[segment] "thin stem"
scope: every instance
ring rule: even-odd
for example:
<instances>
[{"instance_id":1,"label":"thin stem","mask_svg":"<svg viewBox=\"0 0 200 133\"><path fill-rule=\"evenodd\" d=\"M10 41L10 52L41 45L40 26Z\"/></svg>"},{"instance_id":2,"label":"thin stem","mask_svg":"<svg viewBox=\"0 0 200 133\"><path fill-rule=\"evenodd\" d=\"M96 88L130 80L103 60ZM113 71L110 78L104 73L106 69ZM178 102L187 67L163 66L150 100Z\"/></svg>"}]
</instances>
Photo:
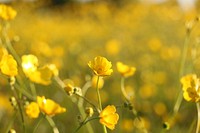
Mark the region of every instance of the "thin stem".
<instances>
[{"instance_id":1,"label":"thin stem","mask_svg":"<svg viewBox=\"0 0 200 133\"><path fill-rule=\"evenodd\" d=\"M25 123L23 113L21 106L20 100L19 96L18 96L16 91L13 85L11 85L11 89L13 92L15 96L17 103L18 109L19 107L19 112L20 114L23 127L23 129L24 133L26 132L25 125Z\"/></svg>"},{"instance_id":2,"label":"thin stem","mask_svg":"<svg viewBox=\"0 0 200 133\"><path fill-rule=\"evenodd\" d=\"M33 132L34 133L36 132L40 124L44 118L45 117L42 117L37 124L34 129Z\"/></svg>"},{"instance_id":3,"label":"thin stem","mask_svg":"<svg viewBox=\"0 0 200 133\"><path fill-rule=\"evenodd\" d=\"M196 103L197 109L197 116L198 114L197 120L198 118L197 122L196 133L199 133L200 119L200 107L199 103Z\"/></svg>"},{"instance_id":4,"label":"thin stem","mask_svg":"<svg viewBox=\"0 0 200 133\"><path fill-rule=\"evenodd\" d=\"M186 35L183 47L182 54L181 62L179 72L179 79L183 76L184 72L185 65L187 54L188 49L189 45L190 38L191 32L192 29L187 29ZM179 109L182 102L183 97L182 92L182 90L180 90L178 97L174 106L173 112L174 110L173 114L176 115Z\"/></svg>"},{"instance_id":5,"label":"thin stem","mask_svg":"<svg viewBox=\"0 0 200 133\"><path fill-rule=\"evenodd\" d=\"M53 133L59 133L59 131L54 122L52 118L46 115L46 117L45 117L49 123L50 125L53 129Z\"/></svg>"},{"instance_id":6,"label":"thin stem","mask_svg":"<svg viewBox=\"0 0 200 133\"><path fill-rule=\"evenodd\" d=\"M36 89L34 83L30 82L30 88L33 96L36 97L37 95Z\"/></svg>"},{"instance_id":7,"label":"thin stem","mask_svg":"<svg viewBox=\"0 0 200 133\"><path fill-rule=\"evenodd\" d=\"M99 82L99 77L100 79L99 75L97 78L96 89L98 99L99 107L100 111L102 111L102 107L100 94L98 86ZM101 125L103 126L103 129L104 133L107 133L107 130L105 125Z\"/></svg>"},{"instance_id":8,"label":"thin stem","mask_svg":"<svg viewBox=\"0 0 200 133\"><path fill-rule=\"evenodd\" d=\"M97 77L96 90L98 99L98 103L100 111L102 111L102 107L100 94L98 86L100 76L99 78L99 76Z\"/></svg>"},{"instance_id":9,"label":"thin stem","mask_svg":"<svg viewBox=\"0 0 200 133\"><path fill-rule=\"evenodd\" d=\"M77 94L74 94L77 96L81 98L91 105L91 107L92 105L94 109L95 107L95 110L99 112L98 108L91 102L85 97ZM82 104L78 104L78 106L82 107Z\"/></svg>"},{"instance_id":10,"label":"thin stem","mask_svg":"<svg viewBox=\"0 0 200 133\"><path fill-rule=\"evenodd\" d=\"M10 129L13 124L13 123L16 118L17 114L17 110L16 110L8 124L7 129L6 127L5 133L8 133Z\"/></svg>"},{"instance_id":11,"label":"thin stem","mask_svg":"<svg viewBox=\"0 0 200 133\"><path fill-rule=\"evenodd\" d=\"M130 99L127 94L125 90L124 84L125 78L123 76L121 79L121 90L123 94L127 101L131 100Z\"/></svg>"},{"instance_id":12,"label":"thin stem","mask_svg":"<svg viewBox=\"0 0 200 133\"><path fill-rule=\"evenodd\" d=\"M88 119L86 118L88 118L87 116L84 120L74 132L74 133L78 132L80 128L89 122L93 120L99 119L99 117L95 117Z\"/></svg>"}]
</instances>

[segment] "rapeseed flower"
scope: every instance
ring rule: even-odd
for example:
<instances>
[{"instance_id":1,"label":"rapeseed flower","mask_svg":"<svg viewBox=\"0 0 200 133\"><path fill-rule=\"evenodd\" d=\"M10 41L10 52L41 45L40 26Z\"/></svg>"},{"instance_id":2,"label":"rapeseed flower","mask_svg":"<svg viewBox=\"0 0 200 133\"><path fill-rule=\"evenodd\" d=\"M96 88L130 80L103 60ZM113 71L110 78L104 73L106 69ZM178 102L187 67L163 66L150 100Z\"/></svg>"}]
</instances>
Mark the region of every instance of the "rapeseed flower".
<instances>
[{"instance_id":1,"label":"rapeseed flower","mask_svg":"<svg viewBox=\"0 0 200 133\"><path fill-rule=\"evenodd\" d=\"M183 94L183 96L186 101L199 102L200 100L200 81L196 74L189 74L181 78L181 80L180 80L182 84Z\"/></svg>"},{"instance_id":2,"label":"rapeseed flower","mask_svg":"<svg viewBox=\"0 0 200 133\"><path fill-rule=\"evenodd\" d=\"M120 116L116 113L116 109L114 105L108 105L106 108L101 111L99 116L100 118L100 123L104 125L110 129L112 130L114 129L116 124L117 124L119 117Z\"/></svg>"},{"instance_id":3,"label":"rapeseed flower","mask_svg":"<svg viewBox=\"0 0 200 133\"><path fill-rule=\"evenodd\" d=\"M18 73L17 63L15 59L14 59L12 55L8 54L7 54L3 56L2 55L2 59L0 63L0 68L2 73L4 74L12 77L17 75Z\"/></svg>"},{"instance_id":4,"label":"rapeseed flower","mask_svg":"<svg viewBox=\"0 0 200 133\"><path fill-rule=\"evenodd\" d=\"M88 62L88 66L92 69L95 75L100 76L107 76L111 75L111 74L113 71L111 67L112 67L112 63L105 58L105 57L98 56L94 58L94 60Z\"/></svg>"},{"instance_id":5,"label":"rapeseed flower","mask_svg":"<svg viewBox=\"0 0 200 133\"><path fill-rule=\"evenodd\" d=\"M128 77L133 75L135 73L136 69L135 67L131 67L122 63L123 62L117 62L117 64L116 64L118 72L124 77Z\"/></svg>"},{"instance_id":6,"label":"rapeseed flower","mask_svg":"<svg viewBox=\"0 0 200 133\"><path fill-rule=\"evenodd\" d=\"M53 115L61 113L66 112L66 109L62 107L58 104L52 100L50 99L46 99L43 95L42 97L38 96L37 97L37 102L39 106L40 110L41 111L47 115L51 116L55 116Z\"/></svg>"},{"instance_id":7,"label":"rapeseed flower","mask_svg":"<svg viewBox=\"0 0 200 133\"><path fill-rule=\"evenodd\" d=\"M38 117L40 112L38 104L35 102L31 102L30 104L25 107L25 111L27 115L31 118L37 118Z\"/></svg>"},{"instance_id":8,"label":"rapeseed flower","mask_svg":"<svg viewBox=\"0 0 200 133\"><path fill-rule=\"evenodd\" d=\"M11 7L4 4L0 4L0 18L2 18L4 20L10 20L14 19L17 14L17 12Z\"/></svg>"}]
</instances>

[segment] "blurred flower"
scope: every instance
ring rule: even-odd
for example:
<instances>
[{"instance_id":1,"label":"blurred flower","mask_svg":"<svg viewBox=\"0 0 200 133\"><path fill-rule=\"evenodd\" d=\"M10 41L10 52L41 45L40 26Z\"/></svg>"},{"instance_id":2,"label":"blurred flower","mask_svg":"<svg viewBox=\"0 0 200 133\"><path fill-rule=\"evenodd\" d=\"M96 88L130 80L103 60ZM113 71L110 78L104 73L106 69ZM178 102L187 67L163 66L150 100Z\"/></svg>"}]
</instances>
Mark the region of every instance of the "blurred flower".
<instances>
[{"instance_id":1,"label":"blurred flower","mask_svg":"<svg viewBox=\"0 0 200 133\"><path fill-rule=\"evenodd\" d=\"M22 58L22 67L25 74L31 81L39 84L45 85L49 85L51 83L51 79L53 75L56 76L58 76L58 70L54 64L52 64L46 65L40 68L38 68L38 64L39 65L37 57L33 55L23 55Z\"/></svg>"},{"instance_id":2,"label":"blurred flower","mask_svg":"<svg viewBox=\"0 0 200 133\"><path fill-rule=\"evenodd\" d=\"M85 113L90 117L94 114L94 111L92 107L88 107L85 109Z\"/></svg>"},{"instance_id":3,"label":"blurred flower","mask_svg":"<svg viewBox=\"0 0 200 133\"><path fill-rule=\"evenodd\" d=\"M74 91L75 87L70 84L67 84L65 88L64 88L67 93L69 96L73 95L75 90Z\"/></svg>"},{"instance_id":4,"label":"blurred flower","mask_svg":"<svg viewBox=\"0 0 200 133\"><path fill-rule=\"evenodd\" d=\"M28 78L31 74L32 76L32 73L36 71L39 64L38 61L37 57L34 55L28 54L30 55L24 55L21 57L22 61L22 65L21 63L23 71Z\"/></svg>"},{"instance_id":5,"label":"blurred flower","mask_svg":"<svg viewBox=\"0 0 200 133\"><path fill-rule=\"evenodd\" d=\"M116 124L117 124L119 117L120 116L116 113L116 109L114 105L108 105L107 107L102 110L104 111L101 111L99 116L100 118L100 123L104 125L110 129L112 130L114 129Z\"/></svg>"},{"instance_id":6,"label":"blurred flower","mask_svg":"<svg viewBox=\"0 0 200 133\"><path fill-rule=\"evenodd\" d=\"M154 110L156 114L161 116L165 114L167 112L166 105L164 103L158 102L154 105Z\"/></svg>"},{"instance_id":7,"label":"blurred flower","mask_svg":"<svg viewBox=\"0 0 200 133\"><path fill-rule=\"evenodd\" d=\"M2 4L0 4L0 17L4 20L10 20L14 19L17 13L12 7Z\"/></svg>"},{"instance_id":8,"label":"blurred flower","mask_svg":"<svg viewBox=\"0 0 200 133\"><path fill-rule=\"evenodd\" d=\"M136 69L135 67L129 67L129 66L124 64L121 62L117 62L116 66L117 64L117 69L120 74L125 77L127 77L131 76L135 73Z\"/></svg>"},{"instance_id":9,"label":"blurred flower","mask_svg":"<svg viewBox=\"0 0 200 133\"><path fill-rule=\"evenodd\" d=\"M95 57L93 61L89 61L88 64L88 65L93 71L97 76L107 76L112 75L110 74L114 71L110 68L112 67L111 61L110 63L105 57L98 56L96 57Z\"/></svg>"},{"instance_id":10,"label":"blurred flower","mask_svg":"<svg viewBox=\"0 0 200 133\"><path fill-rule=\"evenodd\" d=\"M30 104L25 107L25 111L27 115L31 118L37 118L38 117L40 112L38 104L35 102L31 102Z\"/></svg>"},{"instance_id":11,"label":"blurred flower","mask_svg":"<svg viewBox=\"0 0 200 133\"><path fill-rule=\"evenodd\" d=\"M124 119L123 121L122 119L122 123L121 126L124 131L129 132L133 131L134 126L133 125L133 120L131 119Z\"/></svg>"},{"instance_id":12,"label":"blurred flower","mask_svg":"<svg viewBox=\"0 0 200 133\"><path fill-rule=\"evenodd\" d=\"M41 111L45 113L46 115L53 116L56 114L62 113L67 111L66 110L66 109L62 107L58 104L52 100L50 99L46 99L43 95L42 97L38 96L37 97L37 102Z\"/></svg>"},{"instance_id":13,"label":"blurred flower","mask_svg":"<svg viewBox=\"0 0 200 133\"><path fill-rule=\"evenodd\" d=\"M16 76L18 74L17 63L13 57L12 55L8 54L9 55L5 55L3 56L0 64L1 70L2 73L9 76Z\"/></svg>"},{"instance_id":14,"label":"blurred flower","mask_svg":"<svg viewBox=\"0 0 200 133\"><path fill-rule=\"evenodd\" d=\"M109 40L106 44L105 48L108 54L113 55L117 55L119 53L120 49L120 42L118 40L112 39L113 40Z\"/></svg>"},{"instance_id":15,"label":"blurred flower","mask_svg":"<svg viewBox=\"0 0 200 133\"><path fill-rule=\"evenodd\" d=\"M181 81L182 85L183 92L183 96L185 100L195 102L199 102L200 98L200 85L199 87L200 83L199 78L198 79L196 74L189 74L187 75L182 77L180 81Z\"/></svg>"},{"instance_id":16,"label":"blurred flower","mask_svg":"<svg viewBox=\"0 0 200 133\"><path fill-rule=\"evenodd\" d=\"M99 77L98 85L98 89L101 89L103 87L104 83L104 81L102 77ZM92 87L95 88L96 88L97 80L98 76L94 75L92 78Z\"/></svg>"}]
</instances>

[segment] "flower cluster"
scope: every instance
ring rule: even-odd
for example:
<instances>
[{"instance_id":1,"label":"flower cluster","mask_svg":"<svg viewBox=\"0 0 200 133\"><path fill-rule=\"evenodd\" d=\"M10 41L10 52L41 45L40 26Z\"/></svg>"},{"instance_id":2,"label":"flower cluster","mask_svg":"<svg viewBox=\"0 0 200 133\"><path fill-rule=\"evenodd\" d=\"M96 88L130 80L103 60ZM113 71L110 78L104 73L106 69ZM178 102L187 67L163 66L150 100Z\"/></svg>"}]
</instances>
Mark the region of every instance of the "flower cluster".
<instances>
[{"instance_id":1,"label":"flower cluster","mask_svg":"<svg viewBox=\"0 0 200 133\"><path fill-rule=\"evenodd\" d=\"M0 18L2 18L4 20L10 20L14 19L17 14L17 13L12 7L2 4L0 4Z\"/></svg>"},{"instance_id":2,"label":"flower cluster","mask_svg":"<svg viewBox=\"0 0 200 133\"><path fill-rule=\"evenodd\" d=\"M51 81L52 76L58 76L58 71L55 65L53 64L49 64L42 67L39 67L38 69L39 63L37 57L33 55L29 54L30 55L23 55L22 58L22 65L21 63L23 71L28 78L33 82L44 85L48 85L52 82Z\"/></svg>"},{"instance_id":3,"label":"flower cluster","mask_svg":"<svg viewBox=\"0 0 200 133\"><path fill-rule=\"evenodd\" d=\"M24 108L26 109L26 114L31 118L37 118L39 115L40 111L49 116L53 116L60 113L66 112L66 109L62 107L58 104L52 100L50 99L46 99L43 95L42 97L38 96L37 97L37 102L32 102Z\"/></svg>"}]
</instances>

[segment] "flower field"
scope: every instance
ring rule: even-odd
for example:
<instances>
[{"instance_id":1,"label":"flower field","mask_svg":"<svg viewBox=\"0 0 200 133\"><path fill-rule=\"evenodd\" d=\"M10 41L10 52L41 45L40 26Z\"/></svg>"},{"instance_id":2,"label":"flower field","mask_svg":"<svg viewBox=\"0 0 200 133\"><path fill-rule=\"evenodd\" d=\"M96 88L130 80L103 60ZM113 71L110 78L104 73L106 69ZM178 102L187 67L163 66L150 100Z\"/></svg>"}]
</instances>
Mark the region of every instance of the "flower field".
<instances>
[{"instance_id":1,"label":"flower field","mask_svg":"<svg viewBox=\"0 0 200 133\"><path fill-rule=\"evenodd\" d=\"M162 3L155 3L134 1L90 1L86 2L76 1L66 1L61 4L56 3L49 0L42 1L20 2L15 1L8 3L0 3L0 105L0 132L7 133L83 133L199 133L200 121L200 81L199 77L200 73L200 23L200 18L198 14L198 8L200 3L197 1L195 7L185 10L175 1L166 1Z\"/></svg>"}]
</instances>

